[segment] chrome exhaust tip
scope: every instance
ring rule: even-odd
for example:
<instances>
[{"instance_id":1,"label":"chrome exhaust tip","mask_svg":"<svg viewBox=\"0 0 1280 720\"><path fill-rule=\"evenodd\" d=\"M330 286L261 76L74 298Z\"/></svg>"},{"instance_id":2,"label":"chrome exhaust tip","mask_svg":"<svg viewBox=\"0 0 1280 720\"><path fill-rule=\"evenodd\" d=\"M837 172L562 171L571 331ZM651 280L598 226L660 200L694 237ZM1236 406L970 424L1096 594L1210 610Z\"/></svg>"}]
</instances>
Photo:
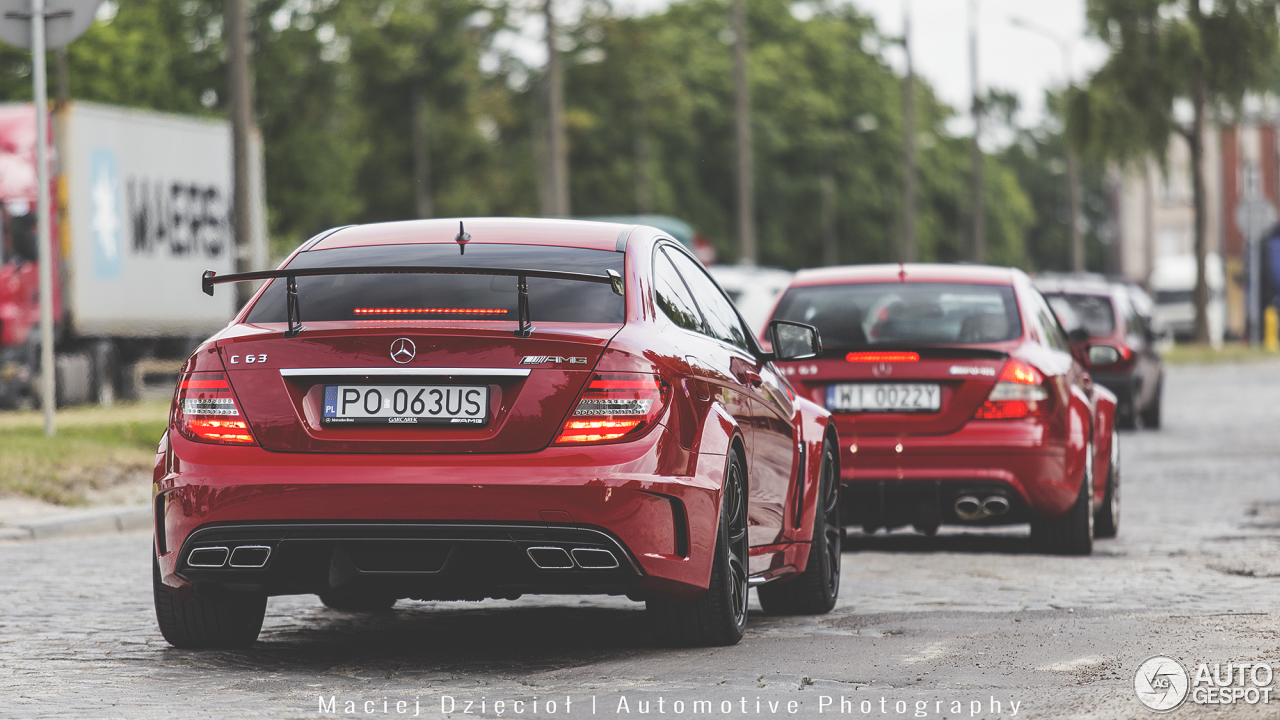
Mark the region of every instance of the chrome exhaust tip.
<instances>
[{"instance_id":1,"label":"chrome exhaust tip","mask_svg":"<svg viewBox=\"0 0 1280 720\"><path fill-rule=\"evenodd\" d=\"M229 566L233 568L260 568L264 567L271 553L270 546L247 545L237 547L231 552Z\"/></svg>"},{"instance_id":2,"label":"chrome exhaust tip","mask_svg":"<svg viewBox=\"0 0 1280 720\"><path fill-rule=\"evenodd\" d=\"M986 514L993 516L1001 516L1010 510L1010 504L1006 497L999 495L994 495L986 498L982 501L982 507Z\"/></svg>"},{"instance_id":3,"label":"chrome exhaust tip","mask_svg":"<svg viewBox=\"0 0 1280 720\"><path fill-rule=\"evenodd\" d=\"M607 549L591 548L576 548L571 551L572 558L579 566L585 569L611 569L619 567L619 562L615 555Z\"/></svg>"},{"instance_id":4,"label":"chrome exhaust tip","mask_svg":"<svg viewBox=\"0 0 1280 720\"><path fill-rule=\"evenodd\" d=\"M955 500L954 507L955 512L959 519L967 521L981 519L987 515L981 502L975 497L966 495L960 497Z\"/></svg>"},{"instance_id":5,"label":"chrome exhaust tip","mask_svg":"<svg viewBox=\"0 0 1280 720\"><path fill-rule=\"evenodd\" d=\"M537 546L528 548L527 554L536 566L541 569L571 569L575 567L574 561L565 549L559 547Z\"/></svg>"},{"instance_id":6,"label":"chrome exhaust tip","mask_svg":"<svg viewBox=\"0 0 1280 720\"><path fill-rule=\"evenodd\" d=\"M228 547L202 547L191 550L187 559L188 566L199 568L219 568L225 565L230 553Z\"/></svg>"}]
</instances>

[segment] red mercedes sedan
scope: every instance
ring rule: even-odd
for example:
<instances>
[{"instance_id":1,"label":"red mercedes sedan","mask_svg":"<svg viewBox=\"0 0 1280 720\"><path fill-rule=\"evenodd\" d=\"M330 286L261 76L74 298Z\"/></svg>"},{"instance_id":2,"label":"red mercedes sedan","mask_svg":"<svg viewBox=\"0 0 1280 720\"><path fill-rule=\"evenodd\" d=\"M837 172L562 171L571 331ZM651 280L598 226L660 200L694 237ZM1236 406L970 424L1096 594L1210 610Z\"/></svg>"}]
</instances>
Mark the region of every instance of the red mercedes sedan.
<instances>
[{"instance_id":1,"label":"red mercedes sedan","mask_svg":"<svg viewBox=\"0 0 1280 720\"><path fill-rule=\"evenodd\" d=\"M313 593L338 610L387 610L399 599L446 600L513 599L524 593L608 593L644 602L659 640L678 645L736 644L744 632L750 586L768 613L823 613L833 608L839 588L841 530L838 439L828 411L797 394L772 361L816 356L820 349L814 328L784 321L771 326L772 353L763 351L719 287L682 245L655 228L593 222L511 219L400 222L338 228L309 240L274 271L203 277L206 294L220 283L267 280L229 325L196 349L184 366L155 465L154 603L163 637L177 647L234 647L256 640L270 595Z\"/></svg>"},{"instance_id":2,"label":"red mercedes sedan","mask_svg":"<svg viewBox=\"0 0 1280 720\"><path fill-rule=\"evenodd\" d=\"M1115 535L1119 517L1119 447L1114 424L1116 397L1093 381L1076 356L1056 316L1025 274L1015 269L975 266L887 265L830 268L799 273L778 303L772 318L810 324L819 329L823 351L821 358L782 364L785 373L807 397L832 412L839 432L845 520L869 532L911 525L924 534L934 534L941 524L982 525L1028 523L1040 548L1053 553L1088 554L1094 538Z\"/></svg>"}]
</instances>

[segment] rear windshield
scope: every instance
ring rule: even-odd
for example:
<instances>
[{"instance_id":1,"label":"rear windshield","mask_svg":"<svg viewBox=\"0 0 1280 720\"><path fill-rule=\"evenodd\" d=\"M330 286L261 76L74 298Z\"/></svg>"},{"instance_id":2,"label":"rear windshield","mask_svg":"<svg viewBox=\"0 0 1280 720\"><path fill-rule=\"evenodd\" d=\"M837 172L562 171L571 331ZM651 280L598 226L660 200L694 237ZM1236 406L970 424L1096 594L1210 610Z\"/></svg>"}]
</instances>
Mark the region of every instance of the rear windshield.
<instances>
[{"instance_id":1,"label":"rear windshield","mask_svg":"<svg viewBox=\"0 0 1280 720\"><path fill-rule=\"evenodd\" d=\"M418 274L375 274L304 277L297 278L300 313L303 322L384 319L445 320L472 323L517 322L517 279L513 276ZM468 246L463 256L455 244L412 244L325 249L300 253L287 267L300 268L378 265L424 265L549 270L603 275L610 268L622 275L624 254L610 251L558 247L492 244ZM609 284L530 277L527 281L532 322L622 323L625 318L624 299L613 292ZM277 278L270 285L246 318L249 323L286 322L285 281Z\"/></svg>"},{"instance_id":2,"label":"rear windshield","mask_svg":"<svg viewBox=\"0 0 1280 720\"><path fill-rule=\"evenodd\" d=\"M965 344L999 342L1018 338L1021 334L1021 324L1013 289L1007 286L951 283L886 283L882 284L849 284L790 288L782 298L773 318L801 322L817 326L824 348L851 348L893 344Z\"/></svg>"},{"instance_id":3,"label":"rear windshield","mask_svg":"<svg viewBox=\"0 0 1280 720\"><path fill-rule=\"evenodd\" d=\"M1090 336L1104 336L1112 334L1115 329L1115 316L1111 299L1107 296L1076 294L1055 294L1045 296L1064 327L1070 330L1079 327L1085 329Z\"/></svg>"}]
</instances>

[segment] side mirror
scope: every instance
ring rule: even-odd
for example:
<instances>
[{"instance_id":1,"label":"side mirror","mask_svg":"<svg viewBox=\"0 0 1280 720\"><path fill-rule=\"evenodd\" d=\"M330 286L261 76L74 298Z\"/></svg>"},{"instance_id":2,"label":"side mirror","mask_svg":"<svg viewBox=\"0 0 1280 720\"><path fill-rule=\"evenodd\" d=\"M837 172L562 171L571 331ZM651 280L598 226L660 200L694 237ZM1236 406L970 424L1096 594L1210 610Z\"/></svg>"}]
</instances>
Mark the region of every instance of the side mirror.
<instances>
[{"instance_id":1,"label":"side mirror","mask_svg":"<svg viewBox=\"0 0 1280 720\"><path fill-rule=\"evenodd\" d=\"M818 330L811 325L783 320L774 320L768 326L768 338L773 348L772 359L783 361L811 359L819 356L822 350Z\"/></svg>"},{"instance_id":2,"label":"side mirror","mask_svg":"<svg viewBox=\"0 0 1280 720\"><path fill-rule=\"evenodd\" d=\"M1120 360L1121 355L1118 349L1110 345L1098 344L1100 345L1092 345L1087 348L1086 356L1089 364L1096 366L1109 365Z\"/></svg>"},{"instance_id":3,"label":"side mirror","mask_svg":"<svg viewBox=\"0 0 1280 720\"><path fill-rule=\"evenodd\" d=\"M1067 336L1069 341L1074 344L1086 342L1090 337L1088 331L1082 327L1077 327L1070 331Z\"/></svg>"}]
</instances>

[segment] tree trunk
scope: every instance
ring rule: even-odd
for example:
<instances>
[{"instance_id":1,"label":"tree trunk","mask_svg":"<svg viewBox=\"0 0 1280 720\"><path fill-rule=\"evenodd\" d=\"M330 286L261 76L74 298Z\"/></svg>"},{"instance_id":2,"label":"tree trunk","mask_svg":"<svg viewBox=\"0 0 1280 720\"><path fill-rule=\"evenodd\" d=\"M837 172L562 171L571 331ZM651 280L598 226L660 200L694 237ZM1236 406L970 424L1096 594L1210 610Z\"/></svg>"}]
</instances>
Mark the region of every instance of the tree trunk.
<instances>
[{"instance_id":1,"label":"tree trunk","mask_svg":"<svg viewBox=\"0 0 1280 720\"><path fill-rule=\"evenodd\" d=\"M833 266L839 264L839 253L837 229L837 189L834 175L829 171L824 171L819 177L820 201L820 219L823 250L823 265Z\"/></svg>"},{"instance_id":2,"label":"tree trunk","mask_svg":"<svg viewBox=\"0 0 1280 720\"><path fill-rule=\"evenodd\" d=\"M570 213L568 154L563 115L563 74L561 62L555 43L557 32L555 21L553 0L546 0L544 7L546 26L546 42L548 53L547 75L548 83L548 111L550 168L549 179L551 184L553 217L568 217Z\"/></svg>"},{"instance_id":3,"label":"tree trunk","mask_svg":"<svg viewBox=\"0 0 1280 720\"><path fill-rule=\"evenodd\" d=\"M1085 255L1083 239L1081 231L1081 195L1078 159L1074 150L1068 145L1066 152L1069 192L1069 234L1070 240L1073 272L1082 273L1085 269Z\"/></svg>"},{"instance_id":4,"label":"tree trunk","mask_svg":"<svg viewBox=\"0 0 1280 720\"><path fill-rule=\"evenodd\" d=\"M415 185L415 209L418 218L430 218L434 216L434 210L431 184L429 131L425 96L416 82L411 92L411 140L413 148L413 170Z\"/></svg>"},{"instance_id":5,"label":"tree trunk","mask_svg":"<svg viewBox=\"0 0 1280 720\"><path fill-rule=\"evenodd\" d=\"M732 0L732 22L734 37L735 130L738 180L737 186L739 245L739 264L754 265L757 259L756 234L754 211L754 177L751 130L751 109L750 90L747 73L747 24L745 0Z\"/></svg>"},{"instance_id":6,"label":"tree trunk","mask_svg":"<svg viewBox=\"0 0 1280 720\"><path fill-rule=\"evenodd\" d=\"M252 232L250 178L250 133L253 122L252 111L252 91L249 66L248 27L244 0L227 0L224 10L228 39L228 99L233 135L233 228L237 272L249 271L249 248ZM249 283L240 283L236 289L239 304L246 302L255 289Z\"/></svg>"},{"instance_id":7,"label":"tree trunk","mask_svg":"<svg viewBox=\"0 0 1280 720\"><path fill-rule=\"evenodd\" d=\"M1206 102L1206 82L1202 65L1198 62L1193 79L1193 96L1194 118L1189 140L1193 185L1194 219L1194 250L1196 258L1196 280L1194 292L1195 315L1194 338L1197 343L1210 343L1207 311L1209 290L1207 286L1206 273L1207 241L1207 220L1206 193L1203 162L1204 150L1203 146Z\"/></svg>"},{"instance_id":8,"label":"tree trunk","mask_svg":"<svg viewBox=\"0 0 1280 720\"><path fill-rule=\"evenodd\" d=\"M904 179L903 239L900 255L901 262L917 262L916 216L917 210L917 172L915 142L916 129L914 99L914 70L912 60L910 41L910 20L908 16L904 21L904 51L906 55L906 72L903 84L904 141L903 145Z\"/></svg>"}]
</instances>

